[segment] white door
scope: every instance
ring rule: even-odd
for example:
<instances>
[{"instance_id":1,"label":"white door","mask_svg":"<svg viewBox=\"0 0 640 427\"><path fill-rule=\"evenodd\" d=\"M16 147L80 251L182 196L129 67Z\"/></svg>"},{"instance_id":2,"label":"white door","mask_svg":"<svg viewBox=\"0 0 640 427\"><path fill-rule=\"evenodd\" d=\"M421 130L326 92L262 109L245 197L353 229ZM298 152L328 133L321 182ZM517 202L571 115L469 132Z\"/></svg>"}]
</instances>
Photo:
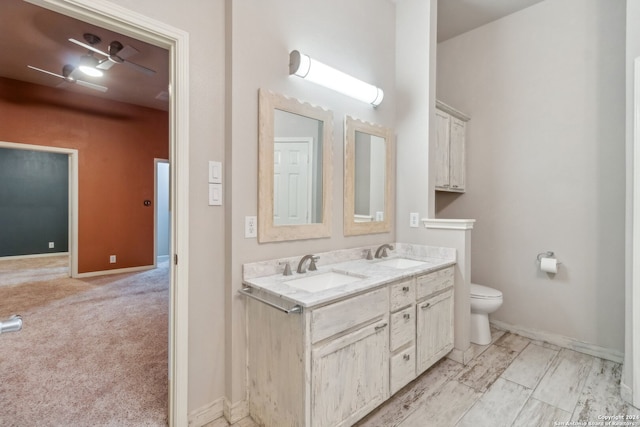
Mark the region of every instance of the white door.
<instances>
[{"instance_id":1,"label":"white door","mask_svg":"<svg viewBox=\"0 0 640 427\"><path fill-rule=\"evenodd\" d=\"M283 225L306 224L311 221L312 203L312 172L310 167L313 155L313 138L303 138L276 138L274 142L274 225Z\"/></svg>"}]
</instances>

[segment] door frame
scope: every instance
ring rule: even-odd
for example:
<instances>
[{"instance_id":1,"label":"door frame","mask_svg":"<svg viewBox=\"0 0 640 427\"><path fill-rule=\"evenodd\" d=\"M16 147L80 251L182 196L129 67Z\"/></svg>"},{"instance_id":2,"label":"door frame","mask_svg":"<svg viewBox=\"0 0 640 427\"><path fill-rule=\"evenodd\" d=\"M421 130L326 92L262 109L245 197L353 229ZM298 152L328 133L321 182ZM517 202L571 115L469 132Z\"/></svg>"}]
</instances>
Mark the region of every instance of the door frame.
<instances>
[{"instance_id":1,"label":"door frame","mask_svg":"<svg viewBox=\"0 0 640 427\"><path fill-rule=\"evenodd\" d=\"M629 365L631 376L631 384L624 384L624 380L620 383L622 387L630 387L630 391L623 388L621 392L632 405L640 408L640 261L639 257L640 251L640 56L634 60L634 72L633 85L634 89L633 106L633 142L631 156L631 187L629 204L631 208L631 230L626 231L631 237L631 245L626 247L629 252L626 258L632 265L626 270L630 276L627 281L630 288L630 296L626 309L626 327L630 331L626 334L629 339L627 343L630 348L625 349L625 365Z\"/></svg>"},{"instance_id":2,"label":"door frame","mask_svg":"<svg viewBox=\"0 0 640 427\"><path fill-rule=\"evenodd\" d=\"M68 188L68 243L69 263L69 271L70 277L74 278L78 276L78 197L78 150L67 148L26 144L16 142L0 141L0 148L45 152L63 154L67 154L69 159L68 168L69 187Z\"/></svg>"},{"instance_id":3,"label":"door frame","mask_svg":"<svg viewBox=\"0 0 640 427\"><path fill-rule=\"evenodd\" d=\"M188 332L189 258L189 128L189 37L187 32L105 0L25 0L31 3L54 11L137 39L169 50L170 67L169 80L169 157L172 169L170 181L171 237L170 290L169 317L169 397L168 420L170 426L188 425L188 351L189 347Z\"/></svg>"}]
</instances>

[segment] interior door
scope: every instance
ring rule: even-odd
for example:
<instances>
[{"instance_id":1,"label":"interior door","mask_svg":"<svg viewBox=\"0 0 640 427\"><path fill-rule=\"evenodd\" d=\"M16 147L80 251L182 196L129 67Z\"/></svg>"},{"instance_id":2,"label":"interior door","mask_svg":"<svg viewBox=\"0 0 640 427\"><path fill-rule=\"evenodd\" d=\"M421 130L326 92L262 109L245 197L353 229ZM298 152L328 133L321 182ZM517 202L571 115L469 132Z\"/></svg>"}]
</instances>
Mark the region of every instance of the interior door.
<instances>
[{"instance_id":1,"label":"interior door","mask_svg":"<svg viewBox=\"0 0 640 427\"><path fill-rule=\"evenodd\" d=\"M276 138L274 142L274 225L280 225L309 224L312 207L312 181L311 168L313 152L313 139L306 137L298 138Z\"/></svg>"}]
</instances>

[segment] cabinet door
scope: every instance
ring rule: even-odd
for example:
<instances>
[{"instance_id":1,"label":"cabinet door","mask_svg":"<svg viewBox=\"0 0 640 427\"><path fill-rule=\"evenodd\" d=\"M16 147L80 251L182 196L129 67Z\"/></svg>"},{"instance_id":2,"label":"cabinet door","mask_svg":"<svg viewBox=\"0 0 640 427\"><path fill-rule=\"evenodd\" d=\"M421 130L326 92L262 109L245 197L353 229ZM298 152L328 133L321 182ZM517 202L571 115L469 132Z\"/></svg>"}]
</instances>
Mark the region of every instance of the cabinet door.
<instances>
[{"instance_id":1,"label":"cabinet door","mask_svg":"<svg viewBox=\"0 0 640 427\"><path fill-rule=\"evenodd\" d=\"M389 332L388 319L384 320L362 328L345 336L332 340L312 350L311 399L311 423L313 427L327 427L350 426L389 397Z\"/></svg>"},{"instance_id":2,"label":"cabinet door","mask_svg":"<svg viewBox=\"0 0 640 427\"><path fill-rule=\"evenodd\" d=\"M417 374L419 375L444 356L453 348L453 319L454 307L453 288L436 295L417 304Z\"/></svg>"},{"instance_id":3,"label":"cabinet door","mask_svg":"<svg viewBox=\"0 0 640 427\"><path fill-rule=\"evenodd\" d=\"M448 188L449 186L449 175L450 153L449 143L450 137L450 115L437 109L436 110L436 130L435 153L435 163L434 163L436 171L435 182L435 187Z\"/></svg>"},{"instance_id":4,"label":"cabinet door","mask_svg":"<svg viewBox=\"0 0 640 427\"><path fill-rule=\"evenodd\" d=\"M466 129L466 123L452 116L450 126L450 143L449 174L449 181L450 189L456 191L463 191L465 187L465 151Z\"/></svg>"}]
</instances>

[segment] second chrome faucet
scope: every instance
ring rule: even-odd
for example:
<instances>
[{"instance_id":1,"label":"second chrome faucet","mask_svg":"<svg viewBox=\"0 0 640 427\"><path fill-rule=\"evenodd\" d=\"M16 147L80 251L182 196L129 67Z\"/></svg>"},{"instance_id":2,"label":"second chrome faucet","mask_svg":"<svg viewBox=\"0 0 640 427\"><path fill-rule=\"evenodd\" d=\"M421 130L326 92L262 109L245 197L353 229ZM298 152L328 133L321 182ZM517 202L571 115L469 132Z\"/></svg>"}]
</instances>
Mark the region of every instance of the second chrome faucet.
<instances>
[{"instance_id":1,"label":"second chrome faucet","mask_svg":"<svg viewBox=\"0 0 640 427\"><path fill-rule=\"evenodd\" d=\"M395 248L392 245L388 244L383 244L379 247L378 247L375 253L375 258L380 258L387 257L387 249L392 250Z\"/></svg>"},{"instance_id":2,"label":"second chrome faucet","mask_svg":"<svg viewBox=\"0 0 640 427\"><path fill-rule=\"evenodd\" d=\"M308 270L311 271L316 271L317 269L316 263L319 259L319 256L309 254L302 257L298 265L297 269L297 273L306 273L307 269L305 265L306 261L309 261L309 265Z\"/></svg>"}]
</instances>

